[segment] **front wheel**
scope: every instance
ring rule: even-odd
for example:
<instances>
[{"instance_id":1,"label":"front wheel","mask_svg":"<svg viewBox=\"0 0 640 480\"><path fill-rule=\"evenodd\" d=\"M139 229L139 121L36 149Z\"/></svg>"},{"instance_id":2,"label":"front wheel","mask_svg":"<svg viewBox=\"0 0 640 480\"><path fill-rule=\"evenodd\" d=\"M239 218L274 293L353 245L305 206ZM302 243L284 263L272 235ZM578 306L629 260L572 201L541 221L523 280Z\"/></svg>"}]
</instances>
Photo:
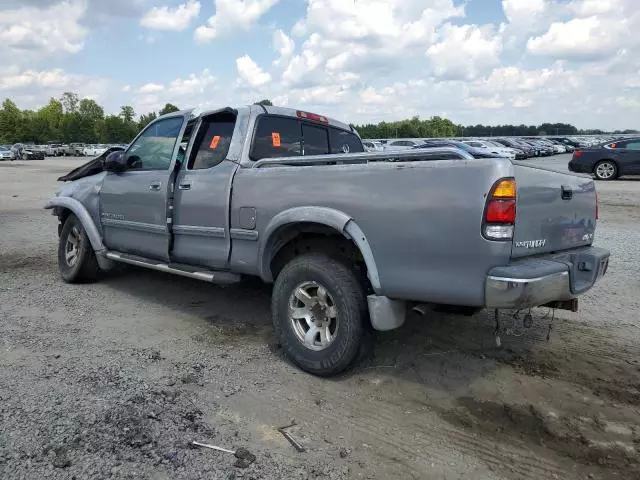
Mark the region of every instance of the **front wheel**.
<instances>
[{"instance_id":1,"label":"front wheel","mask_svg":"<svg viewBox=\"0 0 640 480\"><path fill-rule=\"evenodd\" d=\"M595 167L594 170L595 177L599 180L612 180L616 178L618 174L617 166L614 162L607 160L599 162Z\"/></svg>"},{"instance_id":2,"label":"front wheel","mask_svg":"<svg viewBox=\"0 0 640 480\"><path fill-rule=\"evenodd\" d=\"M298 256L285 266L276 279L272 296L272 313L275 330L284 351L291 360L306 372L321 376L335 375L348 368L367 344L367 337L370 329L364 289L353 270L341 262L318 252Z\"/></svg>"},{"instance_id":3,"label":"front wheel","mask_svg":"<svg viewBox=\"0 0 640 480\"><path fill-rule=\"evenodd\" d=\"M75 215L71 214L66 220L62 229L59 240L58 257L59 268L61 276L65 282L72 283L77 283L88 282L96 280L99 274L100 270L96 257L87 235L80 221Z\"/></svg>"}]
</instances>

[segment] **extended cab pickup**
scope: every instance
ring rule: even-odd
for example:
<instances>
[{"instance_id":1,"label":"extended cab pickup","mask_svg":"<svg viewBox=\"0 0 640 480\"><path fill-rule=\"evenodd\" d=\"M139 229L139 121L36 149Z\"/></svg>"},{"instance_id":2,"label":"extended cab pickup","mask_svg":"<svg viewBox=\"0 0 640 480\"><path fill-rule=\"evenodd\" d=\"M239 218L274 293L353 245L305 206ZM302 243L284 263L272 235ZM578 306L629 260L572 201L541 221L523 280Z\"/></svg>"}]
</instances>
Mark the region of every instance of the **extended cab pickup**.
<instances>
[{"instance_id":1,"label":"extended cab pickup","mask_svg":"<svg viewBox=\"0 0 640 480\"><path fill-rule=\"evenodd\" d=\"M124 151L115 148L67 175L58 194L46 204L60 220L58 260L62 278L68 282L90 281L117 261L220 284L236 283L244 276L257 276L273 284L272 317L277 335L286 353L305 371L329 376L348 368L369 343L371 329L390 330L403 324L407 306L416 303L499 309L524 309L544 305L562 308L576 308L576 297L590 289L607 271L609 252L592 246L597 220L597 198L593 180L524 165L508 159L474 159L452 148L365 153L357 132L347 125L316 114L276 107L249 106L198 113L183 111L162 116L148 125Z\"/></svg>"}]
</instances>

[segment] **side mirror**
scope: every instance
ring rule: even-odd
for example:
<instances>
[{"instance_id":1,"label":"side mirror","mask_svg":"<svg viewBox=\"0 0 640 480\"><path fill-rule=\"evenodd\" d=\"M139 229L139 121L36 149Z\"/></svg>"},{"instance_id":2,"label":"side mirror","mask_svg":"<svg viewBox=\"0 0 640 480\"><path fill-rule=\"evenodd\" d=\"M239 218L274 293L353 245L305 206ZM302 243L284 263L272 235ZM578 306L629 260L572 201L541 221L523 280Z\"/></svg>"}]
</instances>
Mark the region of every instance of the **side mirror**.
<instances>
[{"instance_id":1,"label":"side mirror","mask_svg":"<svg viewBox=\"0 0 640 480\"><path fill-rule=\"evenodd\" d=\"M120 173L124 172L127 168L126 160L124 151L116 151L109 154L104 161L104 170L110 172Z\"/></svg>"}]
</instances>

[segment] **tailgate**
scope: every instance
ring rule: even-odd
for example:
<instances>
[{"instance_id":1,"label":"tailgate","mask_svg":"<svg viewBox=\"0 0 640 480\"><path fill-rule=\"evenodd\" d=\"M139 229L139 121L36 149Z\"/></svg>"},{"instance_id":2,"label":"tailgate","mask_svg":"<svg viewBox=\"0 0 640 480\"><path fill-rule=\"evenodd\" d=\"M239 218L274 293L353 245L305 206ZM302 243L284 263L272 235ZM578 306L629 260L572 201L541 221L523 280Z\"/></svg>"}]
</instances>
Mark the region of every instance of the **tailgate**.
<instances>
[{"instance_id":1,"label":"tailgate","mask_svg":"<svg viewBox=\"0 0 640 480\"><path fill-rule=\"evenodd\" d=\"M594 181L590 178L577 176L519 164L514 164L517 187L517 212L512 252L512 259L552 252L556 252L591 245L593 241L596 224L597 199Z\"/></svg>"}]
</instances>

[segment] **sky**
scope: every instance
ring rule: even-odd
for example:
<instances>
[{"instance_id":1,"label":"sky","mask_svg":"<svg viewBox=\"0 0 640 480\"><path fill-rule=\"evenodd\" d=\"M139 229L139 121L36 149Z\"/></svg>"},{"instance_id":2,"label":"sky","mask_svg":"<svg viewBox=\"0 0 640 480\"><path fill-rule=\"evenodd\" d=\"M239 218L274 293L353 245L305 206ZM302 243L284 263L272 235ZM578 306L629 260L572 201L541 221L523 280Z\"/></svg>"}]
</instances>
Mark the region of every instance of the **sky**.
<instances>
[{"instance_id":1,"label":"sky","mask_svg":"<svg viewBox=\"0 0 640 480\"><path fill-rule=\"evenodd\" d=\"M132 105L138 115L157 110L169 101L181 107L208 108L243 105L267 98L279 105L301 108L352 123L365 123L440 115L460 124L537 124L545 122L567 122L582 128L640 128L640 0L0 0L0 98L11 98L22 108L38 108L67 90L98 101L109 112L118 112L121 105Z\"/></svg>"}]
</instances>

